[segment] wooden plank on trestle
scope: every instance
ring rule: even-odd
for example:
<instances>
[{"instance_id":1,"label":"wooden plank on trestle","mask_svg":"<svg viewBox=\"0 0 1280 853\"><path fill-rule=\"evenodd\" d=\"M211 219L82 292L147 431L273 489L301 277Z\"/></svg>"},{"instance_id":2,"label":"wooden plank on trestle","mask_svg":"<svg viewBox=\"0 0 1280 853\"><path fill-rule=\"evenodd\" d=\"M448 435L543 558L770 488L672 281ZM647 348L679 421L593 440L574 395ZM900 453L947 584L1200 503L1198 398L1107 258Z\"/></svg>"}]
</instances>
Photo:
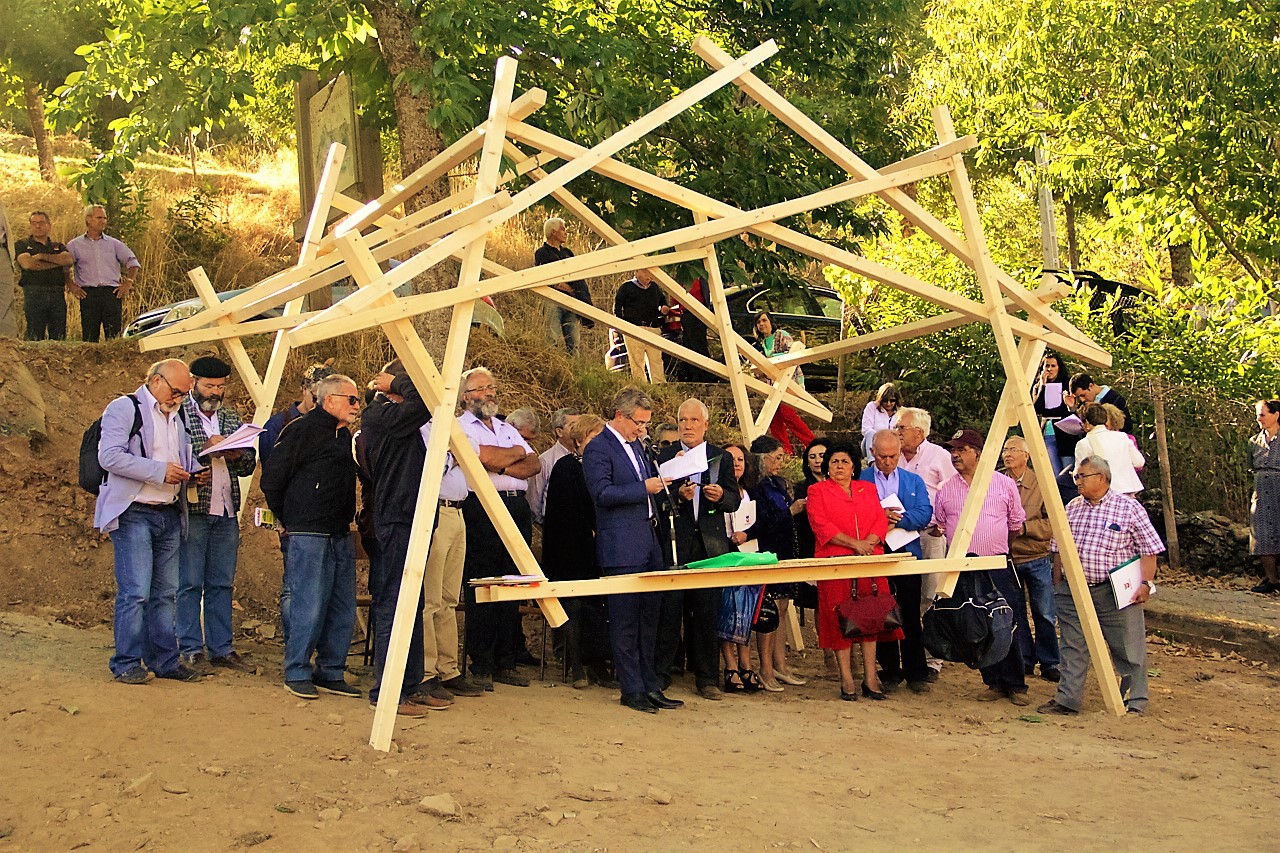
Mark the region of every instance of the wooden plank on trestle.
<instances>
[{"instance_id":1,"label":"wooden plank on trestle","mask_svg":"<svg viewBox=\"0 0 1280 853\"><path fill-rule=\"evenodd\" d=\"M894 554L779 561L774 565L725 568L679 569L610 576L592 580L552 581L514 585L474 585L477 600L488 602L571 598L585 596L674 591L744 585L770 584L918 574L926 564L936 571L960 571L995 570L1005 565L1004 557L965 557L943 560L920 561Z\"/></svg>"},{"instance_id":2,"label":"wooden plank on trestle","mask_svg":"<svg viewBox=\"0 0 1280 853\"><path fill-rule=\"evenodd\" d=\"M1024 351L1020 354L1006 312L1001 308L1002 292L994 272L995 266L988 253L979 214L962 157L956 156L956 167L951 173L952 188L986 301L992 306L992 326L1008 382L1002 411L998 409L994 428L1004 427L1013 422L1021 423L1033 464L1041 471L1051 471L1049 456L1030 395L1033 365L1038 364L1043 347L1024 339ZM1059 549L1064 575L1075 603L1106 707L1116 715L1123 715L1126 711L1115 677L1109 651L1100 627L1084 573L1059 493L1049 483L1053 478L1048 478L1041 491ZM956 138L949 112L944 106L932 110L939 141L944 143Z\"/></svg>"},{"instance_id":3,"label":"wooden plank on trestle","mask_svg":"<svg viewBox=\"0 0 1280 853\"><path fill-rule=\"evenodd\" d=\"M864 179L876 173L874 169L785 98L753 74L738 76L735 82L742 90L846 172ZM978 260L976 253L958 234L901 190L893 189L880 194L884 200L950 252L976 271ZM1093 349L1101 349L1095 342L1054 311L1031 298L1020 282L997 268L995 274L999 285L1033 320L1066 337L1077 341ZM711 68L720 68L733 57L704 36L694 40L693 49Z\"/></svg>"},{"instance_id":4,"label":"wooden plank on trestle","mask_svg":"<svg viewBox=\"0 0 1280 853\"><path fill-rule=\"evenodd\" d=\"M227 337L222 342L255 407L271 406L275 396L267 397L257 371L242 342L239 337ZM188 276L197 294L206 306L216 305L219 298L202 266L189 271ZM234 326L228 318L221 318L219 324L225 326Z\"/></svg>"}]
</instances>

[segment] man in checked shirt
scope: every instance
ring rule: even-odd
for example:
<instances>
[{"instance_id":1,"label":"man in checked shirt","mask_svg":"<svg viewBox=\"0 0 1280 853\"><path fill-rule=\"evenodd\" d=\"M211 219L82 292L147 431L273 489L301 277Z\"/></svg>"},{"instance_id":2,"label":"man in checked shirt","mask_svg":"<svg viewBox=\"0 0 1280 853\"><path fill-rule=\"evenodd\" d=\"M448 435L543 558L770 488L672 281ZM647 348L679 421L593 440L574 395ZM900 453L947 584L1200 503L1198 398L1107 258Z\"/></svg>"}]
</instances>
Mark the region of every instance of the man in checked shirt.
<instances>
[{"instance_id":1,"label":"man in checked shirt","mask_svg":"<svg viewBox=\"0 0 1280 853\"><path fill-rule=\"evenodd\" d=\"M1066 506L1067 521L1076 544L1100 626L1120 680L1120 689L1129 714L1143 714L1148 700L1144 613L1142 605L1155 593L1156 556L1166 550L1143 507L1135 498L1110 490L1111 470L1105 459L1093 455L1079 464L1074 480L1081 494ZM1057 542L1051 542L1056 605L1061 636L1061 678L1055 698L1038 709L1041 713L1076 715L1082 705L1089 655L1077 608L1063 576ZM1131 605L1119 609L1109 578L1111 569L1139 557L1143 581Z\"/></svg>"}]
</instances>

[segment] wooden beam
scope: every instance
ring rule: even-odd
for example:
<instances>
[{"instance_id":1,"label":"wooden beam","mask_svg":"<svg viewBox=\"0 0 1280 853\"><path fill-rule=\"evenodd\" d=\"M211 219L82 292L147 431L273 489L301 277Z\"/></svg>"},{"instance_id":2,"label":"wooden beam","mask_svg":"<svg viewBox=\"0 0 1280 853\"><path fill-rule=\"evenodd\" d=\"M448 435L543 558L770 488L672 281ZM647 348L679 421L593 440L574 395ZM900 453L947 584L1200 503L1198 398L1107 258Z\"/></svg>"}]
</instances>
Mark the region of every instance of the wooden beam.
<instances>
[{"instance_id":1,"label":"wooden beam","mask_svg":"<svg viewBox=\"0 0 1280 853\"><path fill-rule=\"evenodd\" d=\"M268 397L254 365L239 337L228 337L221 342L256 408L265 406L269 408L274 400L274 394ZM202 266L189 271L188 276L197 294L207 307L218 304L218 296ZM229 325L233 331L235 327L228 318L223 317L219 322L224 328Z\"/></svg>"},{"instance_id":2,"label":"wooden beam","mask_svg":"<svg viewBox=\"0 0 1280 853\"><path fill-rule=\"evenodd\" d=\"M749 446L758 434L753 418L744 375L742 371L737 348L731 344L722 346L722 354L744 444ZM714 319L714 328L723 344L732 342L735 334L732 326L718 254L713 246L707 250L704 265L708 275L707 280L708 292ZM694 221L701 226L709 221L705 213L694 212ZM771 388L766 397L774 392Z\"/></svg>"}]
</instances>

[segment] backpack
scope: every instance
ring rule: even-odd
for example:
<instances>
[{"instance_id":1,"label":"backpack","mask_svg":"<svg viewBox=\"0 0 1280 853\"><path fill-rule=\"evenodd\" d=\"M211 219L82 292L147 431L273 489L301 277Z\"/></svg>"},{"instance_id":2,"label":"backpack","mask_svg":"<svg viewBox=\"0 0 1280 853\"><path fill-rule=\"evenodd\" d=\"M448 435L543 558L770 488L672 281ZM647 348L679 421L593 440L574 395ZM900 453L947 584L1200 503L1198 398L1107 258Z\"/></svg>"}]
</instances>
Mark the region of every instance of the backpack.
<instances>
[{"instance_id":1,"label":"backpack","mask_svg":"<svg viewBox=\"0 0 1280 853\"><path fill-rule=\"evenodd\" d=\"M101 435L101 416L84 431L79 458L79 486L95 496L100 493L101 486L107 481L108 474L101 466L98 459L98 451ZM142 427L142 418L139 400L132 394L127 395L134 405L134 420L128 436L128 440L140 435ZM145 444L142 448L142 454L146 456Z\"/></svg>"},{"instance_id":2,"label":"backpack","mask_svg":"<svg viewBox=\"0 0 1280 853\"><path fill-rule=\"evenodd\" d=\"M936 601L924 615L922 641L930 653L944 660L963 663L974 669L993 665L1003 660L1011 648L1014 624L1014 613L985 570L961 572L953 597Z\"/></svg>"}]
</instances>

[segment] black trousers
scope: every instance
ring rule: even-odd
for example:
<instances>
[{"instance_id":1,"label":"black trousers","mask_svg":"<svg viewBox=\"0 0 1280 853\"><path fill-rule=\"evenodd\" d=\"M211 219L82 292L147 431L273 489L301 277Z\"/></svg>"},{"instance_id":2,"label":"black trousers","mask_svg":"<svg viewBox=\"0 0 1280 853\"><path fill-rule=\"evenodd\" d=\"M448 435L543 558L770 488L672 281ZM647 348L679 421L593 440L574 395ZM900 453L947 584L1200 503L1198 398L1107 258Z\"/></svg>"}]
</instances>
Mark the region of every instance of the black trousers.
<instances>
[{"instance_id":1,"label":"black trousers","mask_svg":"<svg viewBox=\"0 0 1280 853\"><path fill-rule=\"evenodd\" d=\"M576 679L584 674L584 665L588 665L599 671L606 665L609 642L608 625L605 599L599 596L568 598L562 600L568 619L562 630L566 660L571 677Z\"/></svg>"},{"instance_id":2,"label":"black trousers","mask_svg":"<svg viewBox=\"0 0 1280 853\"><path fill-rule=\"evenodd\" d=\"M86 288L86 297L80 301L82 332L82 340L88 342L99 342L100 329L103 340L119 337L122 326L122 300L117 297L117 288L101 286Z\"/></svg>"},{"instance_id":3,"label":"black trousers","mask_svg":"<svg viewBox=\"0 0 1280 853\"><path fill-rule=\"evenodd\" d=\"M921 575L907 575L889 578L890 587L902 613L904 640L888 643L877 643L876 655L882 677L886 680L893 681L923 682L927 679L928 671L922 637L921 608Z\"/></svg>"},{"instance_id":4,"label":"black trousers","mask_svg":"<svg viewBox=\"0 0 1280 853\"><path fill-rule=\"evenodd\" d=\"M694 672L697 687L718 685L719 643L716 632L722 591L717 588L663 592L660 606L655 657L655 664L658 675L665 682L669 682L671 675L680 669L681 631L683 625L683 650L687 656L689 668Z\"/></svg>"},{"instance_id":5,"label":"black trousers","mask_svg":"<svg viewBox=\"0 0 1280 853\"><path fill-rule=\"evenodd\" d=\"M412 527L408 524L388 524L376 526L379 553L376 560L371 552L369 584L371 599L371 618L374 636L374 663L375 685L370 691L370 699L377 702L388 651ZM401 701L415 693L423 681L424 665L422 599L419 595L401 689Z\"/></svg>"},{"instance_id":6,"label":"black trousers","mask_svg":"<svg viewBox=\"0 0 1280 853\"><path fill-rule=\"evenodd\" d=\"M24 312L26 323L25 339L34 341L47 339L54 340L64 340L66 336L67 306L63 287L44 284L31 284L23 287Z\"/></svg>"},{"instance_id":7,"label":"black trousers","mask_svg":"<svg viewBox=\"0 0 1280 853\"><path fill-rule=\"evenodd\" d=\"M516 665L516 650L521 644L519 607L517 602L477 603L474 588L467 581L475 578L497 576L516 573L516 567L478 498L472 493L463 504L462 510L467 533L467 548L464 567L465 635L465 650L471 673L477 676L491 676L497 671L514 669ZM532 510L523 495L502 497L526 543L532 539Z\"/></svg>"}]
</instances>

